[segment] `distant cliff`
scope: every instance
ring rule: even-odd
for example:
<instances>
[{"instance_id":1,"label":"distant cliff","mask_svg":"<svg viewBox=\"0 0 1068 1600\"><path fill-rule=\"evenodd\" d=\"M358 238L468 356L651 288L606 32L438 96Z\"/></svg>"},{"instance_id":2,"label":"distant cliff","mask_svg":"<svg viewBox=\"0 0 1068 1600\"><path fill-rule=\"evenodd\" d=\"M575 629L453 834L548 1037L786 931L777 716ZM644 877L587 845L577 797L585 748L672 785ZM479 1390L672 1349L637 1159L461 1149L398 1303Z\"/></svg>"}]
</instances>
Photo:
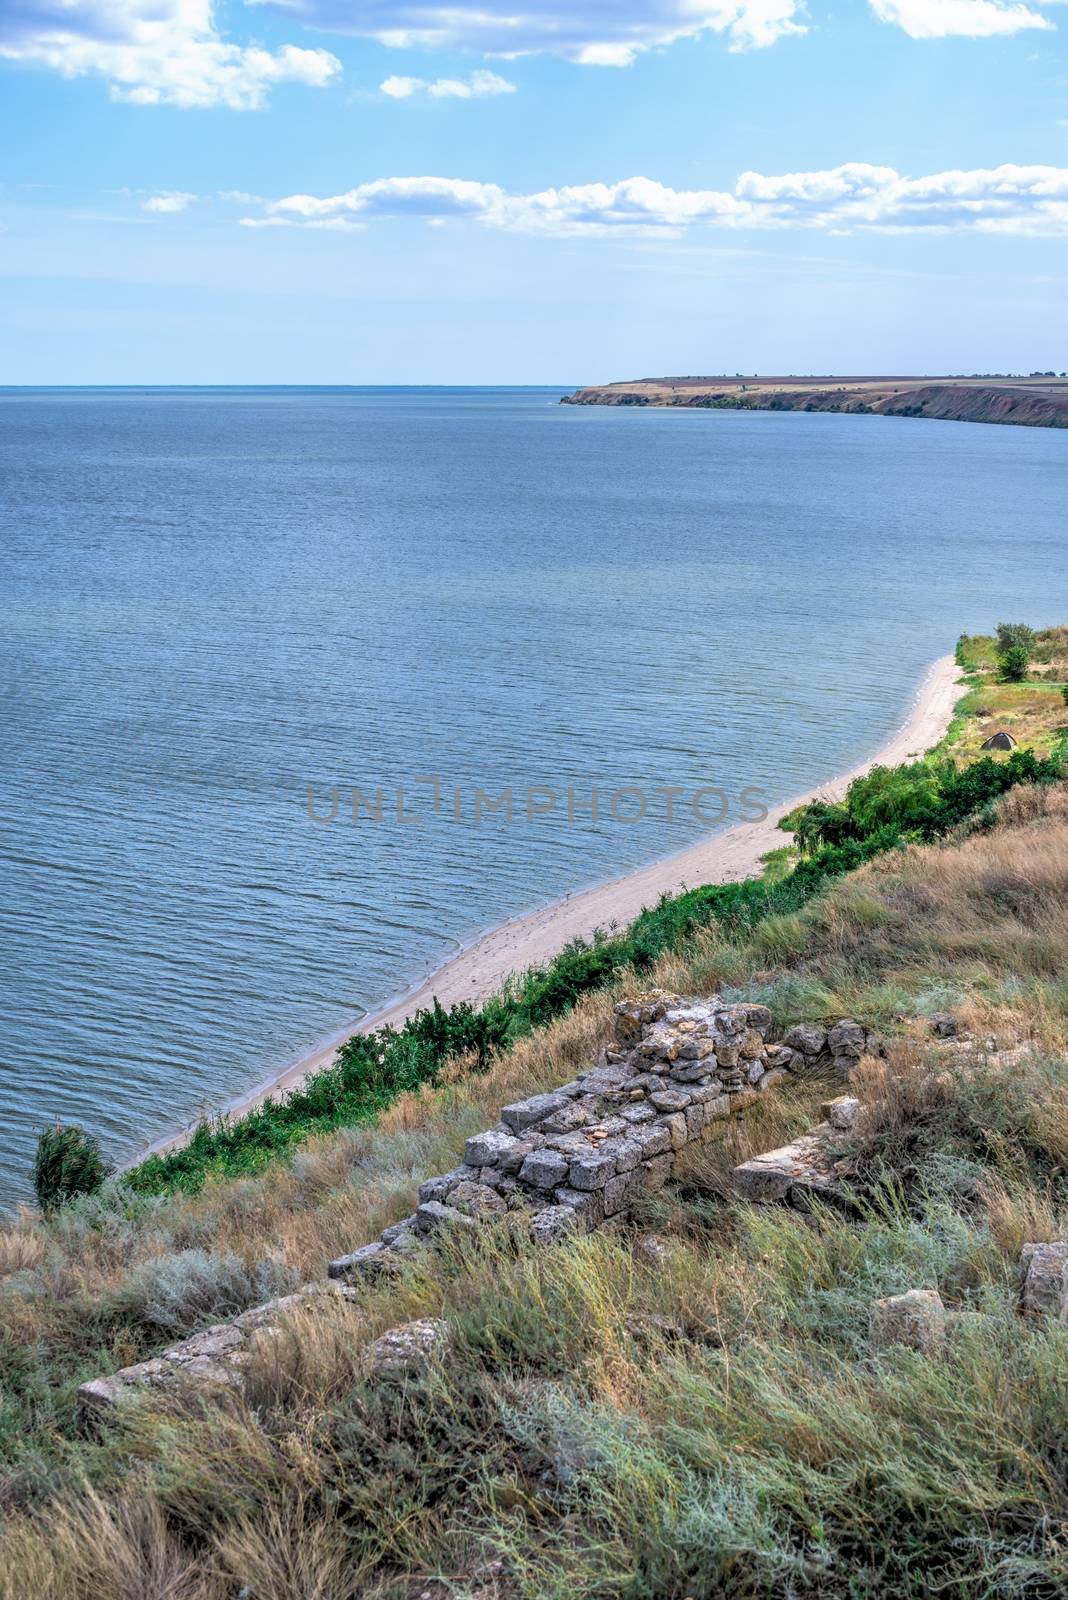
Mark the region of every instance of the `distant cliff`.
<instances>
[{"instance_id":1,"label":"distant cliff","mask_svg":"<svg viewBox=\"0 0 1068 1600\"><path fill-rule=\"evenodd\" d=\"M1049 378L1042 380L996 380L990 381L861 379L779 380L650 379L581 389L561 402L578 405L655 406L740 410L798 410L874 414L1028 426L1068 428L1068 382Z\"/></svg>"}]
</instances>

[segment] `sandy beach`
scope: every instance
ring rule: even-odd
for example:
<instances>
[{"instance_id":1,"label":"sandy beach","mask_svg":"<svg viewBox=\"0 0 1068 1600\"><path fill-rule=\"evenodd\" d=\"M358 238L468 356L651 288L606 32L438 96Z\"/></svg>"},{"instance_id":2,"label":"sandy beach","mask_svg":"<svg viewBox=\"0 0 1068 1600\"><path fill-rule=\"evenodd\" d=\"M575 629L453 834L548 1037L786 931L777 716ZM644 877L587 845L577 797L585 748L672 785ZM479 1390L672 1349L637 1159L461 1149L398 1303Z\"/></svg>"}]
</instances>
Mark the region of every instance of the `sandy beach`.
<instances>
[{"instance_id":1,"label":"sandy beach","mask_svg":"<svg viewBox=\"0 0 1068 1600\"><path fill-rule=\"evenodd\" d=\"M439 967L422 982L226 1107L226 1114L239 1115L273 1096L298 1086L311 1073L329 1063L345 1038L391 1023L396 1026L437 998L445 1008L462 1000L477 1001L496 991L508 976L545 963L570 940L627 924L662 896L703 884L738 880L759 872L761 856L787 842L777 825L779 819L804 799L839 799L853 779L878 764L894 765L923 754L946 733L959 693L960 670L951 655L936 660L925 675L906 720L889 741L852 770L776 807L762 820L738 824L635 871L575 893L494 927ZM137 1159L181 1145L196 1124L152 1144Z\"/></svg>"}]
</instances>

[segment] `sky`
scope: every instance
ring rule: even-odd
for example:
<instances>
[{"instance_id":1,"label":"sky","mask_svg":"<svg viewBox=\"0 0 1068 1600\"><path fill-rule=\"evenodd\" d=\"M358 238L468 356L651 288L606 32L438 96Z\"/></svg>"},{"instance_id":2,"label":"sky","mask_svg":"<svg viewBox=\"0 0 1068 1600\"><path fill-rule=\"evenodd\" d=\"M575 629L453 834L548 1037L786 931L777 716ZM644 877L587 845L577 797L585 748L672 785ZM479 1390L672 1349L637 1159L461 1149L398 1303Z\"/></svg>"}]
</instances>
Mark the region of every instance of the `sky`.
<instances>
[{"instance_id":1,"label":"sky","mask_svg":"<svg viewBox=\"0 0 1068 1600\"><path fill-rule=\"evenodd\" d=\"M892 373L1068 370L1068 0L646 0L0 0L0 384L179 383L589 383L665 373Z\"/></svg>"}]
</instances>

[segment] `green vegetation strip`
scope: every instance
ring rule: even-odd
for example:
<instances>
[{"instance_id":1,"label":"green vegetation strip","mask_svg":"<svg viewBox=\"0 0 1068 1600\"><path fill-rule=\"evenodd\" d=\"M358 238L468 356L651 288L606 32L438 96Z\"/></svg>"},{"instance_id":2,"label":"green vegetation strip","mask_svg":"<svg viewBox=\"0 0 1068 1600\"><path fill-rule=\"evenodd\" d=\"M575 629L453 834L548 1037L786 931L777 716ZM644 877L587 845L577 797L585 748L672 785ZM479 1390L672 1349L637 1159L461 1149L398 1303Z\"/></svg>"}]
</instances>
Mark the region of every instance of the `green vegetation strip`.
<instances>
[{"instance_id":1,"label":"green vegetation strip","mask_svg":"<svg viewBox=\"0 0 1068 1600\"><path fill-rule=\"evenodd\" d=\"M768 916L795 912L830 882L878 855L907 843L936 840L966 820L982 817L1001 794L1018 783L1049 783L1065 775L1065 763L1057 758L1039 760L1028 750L1018 750L1005 762L985 758L961 770L937 755L895 768L878 767L853 783L843 804L814 803L798 808L783 823L795 836L802 858L784 875L702 887L660 900L618 937L571 942L544 968L534 969L478 1008L467 1003L421 1011L398 1029L387 1027L354 1036L339 1048L336 1060L282 1099L271 1098L243 1117L201 1123L186 1146L149 1158L125 1175L129 1186L143 1195L198 1190L209 1176L250 1176L310 1136L370 1120L403 1093L437 1081L446 1064L470 1053L481 1069L518 1039L567 1012L581 996L610 985L627 968L641 975L664 953L680 949L700 929L717 922L726 933L745 933Z\"/></svg>"}]
</instances>

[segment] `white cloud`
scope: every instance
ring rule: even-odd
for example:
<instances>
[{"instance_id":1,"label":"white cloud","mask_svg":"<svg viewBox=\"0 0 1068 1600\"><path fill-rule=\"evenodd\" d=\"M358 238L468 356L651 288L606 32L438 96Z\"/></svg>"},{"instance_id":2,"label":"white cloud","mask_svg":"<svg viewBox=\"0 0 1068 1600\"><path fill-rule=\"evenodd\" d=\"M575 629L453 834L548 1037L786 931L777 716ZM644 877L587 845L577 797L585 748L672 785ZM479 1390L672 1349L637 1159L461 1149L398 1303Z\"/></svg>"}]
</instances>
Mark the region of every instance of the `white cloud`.
<instances>
[{"instance_id":1,"label":"white cloud","mask_svg":"<svg viewBox=\"0 0 1068 1600\"><path fill-rule=\"evenodd\" d=\"M297 227L332 232L351 232L364 231L366 225L343 216L335 216L306 220L300 220L280 215L272 215L263 217L243 217L239 219L239 225L248 229L283 228Z\"/></svg>"},{"instance_id":2,"label":"white cloud","mask_svg":"<svg viewBox=\"0 0 1068 1600\"><path fill-rule=\"evenodd\" d=\"M482 69L473 72L463 79L445 78L430 80L415 77L391 76L380 84L380 92L390 98L402 100L424 92L432 98L454 98L463 99L486 98L515 93L516 85L494 72Z\"/></svg>"},{"instance_id":3,"label":"white cloud","mask_svg":"<svg viewBox=\"0 0 1068 1600\"><path fill-rule=\"evenodd\" d=\"M154 194L142 202L142 209L147 212L159 214L171 214L183 211L198 198L195 194L176 191L168 191Z\"/></svg>"},{"instance_id":4,"label":"white cloud","mask_svg":"<svg viewBox=\"0 0 1068 1600\"><path fill-rule=\"evenodd\" d=\"M185 108L215 106L254 110L264 104L273 85L290 81L320 88L340 72L340 63L329 51L285 45L273 52L255 45L235 45L224 40L216 25L211 0L14 0L0 11L0 60L53 70L64 76L100 75L108 80L113 98L139 104L169 104Z\"/></svg>"},{"instance_id":5,"label":"white cloud","mask_svg":"<svg viewBox=\"0 0 1068 1600\"><path fill-rule=\"evenodd\" d=\"M1050 29L1054 26L1046 17L1017 0L870 0L871 8L880 20L898 25L913 39L929 39L955 36L981 38L1015 33L1027 29Z\"/></svg>"},{"instance_id":6,"label":"white cloud","mask_svg":"<svg viewBox=\"0 0 1068 1600\"><path fill-rule=\"evenodd\" d=\"M549 53L587 65L620 67L629 65L639 53L708 31L728 35L733 50L768 45L784 35L803 33L803 0L527 0L521 5L512 0L361 0L354 6L351 0L258 0L320 29L371 38L388 47L430 50L464 50L508 58L535 53Z\"/></svg>"},{"instance_id":7,"label":"white cloud","mask_svg":"<svg viewBox=\"0 0 1068 1600\"><path fill-rule=\"evenodd\" d=\"M264 217L242 219L245 226L316 225L389 217L471 220L501 230L554 235L676 235L695 224L732 228L810 228L828 231L968 231L1068 235L1068 168L1010 165L908 178L887 167L848 162L834 169L769 176L753 172L742 173L731 191L676 190L646 178L553 188L529 194L511 194L496 184L437 177L397 177L374 180L332 197L296 194L266 204Z\"/></svg>"}]
</instances>

